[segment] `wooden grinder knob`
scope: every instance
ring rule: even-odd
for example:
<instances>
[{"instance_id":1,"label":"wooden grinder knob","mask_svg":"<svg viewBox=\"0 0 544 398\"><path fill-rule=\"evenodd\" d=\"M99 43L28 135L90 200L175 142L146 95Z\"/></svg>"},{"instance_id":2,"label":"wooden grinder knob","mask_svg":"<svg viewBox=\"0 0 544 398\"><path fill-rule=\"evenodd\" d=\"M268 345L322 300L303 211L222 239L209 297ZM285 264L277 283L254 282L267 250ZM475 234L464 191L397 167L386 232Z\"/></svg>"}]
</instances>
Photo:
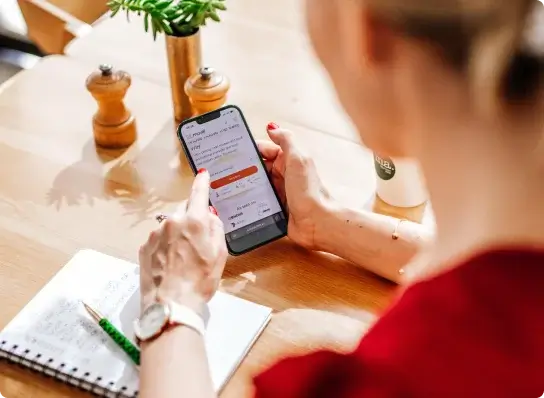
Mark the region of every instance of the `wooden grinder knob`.
<instances>
[{"instance_id":1,"label":"wooden grinder knob","mask_svg":"<svg viewBox=\"0 0 544 398\"><path fill-rule=\"evenodd\" d=\"M97 71L93 72L86 80L86 87L98 103L98 109L93 118L93 129L95 142L98 146L110 149L119 149L128 147L136 141L136 128L135 119L129 110L125 107L124 100L126 93L131 84L131 77L127 72L121 71L115 71L111 65L106 64L102 64Z\"/></svg>"},{"instance_id":2,"label":"wooden grinder knob","mask_svg":"<svg viewBox=\"0 0 544 398\"><path fill-rule=\"evenodd\" d=\"M192 106L194 115L198 115L213 111L221 107L226 103L227 93L230 87L230 83L227 77L216 72L213 68L207 67L201 67L198 72L187 80L185 84L185 91L189 99Z\"/></svg>"}]
</instances>

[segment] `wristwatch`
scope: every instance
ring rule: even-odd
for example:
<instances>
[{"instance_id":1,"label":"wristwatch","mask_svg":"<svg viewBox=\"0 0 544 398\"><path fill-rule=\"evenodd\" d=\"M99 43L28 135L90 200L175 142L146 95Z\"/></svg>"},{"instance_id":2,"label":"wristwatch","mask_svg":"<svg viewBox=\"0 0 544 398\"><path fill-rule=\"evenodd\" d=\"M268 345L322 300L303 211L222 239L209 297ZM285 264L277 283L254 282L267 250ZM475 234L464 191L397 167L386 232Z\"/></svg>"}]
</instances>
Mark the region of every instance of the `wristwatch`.
<instances>
[{"instance_id":1,"label":"wristwatch","mask_svg":"<svg viewBox=\"0 0 544 398\"><path fill-rule=\"evenodd\" d=\"M140 318L134 321L134 331L137 343L140 343L153 340L160 336L163 332L174 326L178 326L182 325L193 329L203 336L205 335L205 323L203 317L189 307L172 302L155 302L145 309Z\"/></svg>"}]
</instances>

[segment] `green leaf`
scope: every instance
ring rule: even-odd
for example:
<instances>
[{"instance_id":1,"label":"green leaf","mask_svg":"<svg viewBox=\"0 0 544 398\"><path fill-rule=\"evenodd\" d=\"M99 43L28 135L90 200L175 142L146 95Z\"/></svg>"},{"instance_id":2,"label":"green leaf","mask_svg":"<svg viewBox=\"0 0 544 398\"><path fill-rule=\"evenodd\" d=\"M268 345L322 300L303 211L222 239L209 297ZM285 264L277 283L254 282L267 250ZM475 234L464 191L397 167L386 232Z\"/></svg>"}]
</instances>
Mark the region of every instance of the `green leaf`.
<instances>
[{"instance_id":1,"label":"green leaf","mask_svg":"<svg viewBox=\"0 0 544 398\"><path fill-rule=\"evenodd\" d=\"M196 28L202 25L205 18L205 14L198 14L194 19L194 21L191 21L191 25Z\"/></svg>"},{"instance_id":2,"label":"green leaf","mask_svg":"<svg viewBox=\"0 0 544 398\"><path fill-rule=\"evenodd\" d=\"M170 7L164 10L163 9L163 13L167 16L167 20L171 22L174 19L176 11L175 7Z\"/></svg>"},{"instance_id":3,"label":"green leaf","mask_svg":"<svg viewBox=\"0 0 544 398\"><path fill-rule=\"evenodd\" d=\"M186 8L185 11L193 14L198 12L200 7L200 5L195 3L193 4L191 4L191 6Z\"/></svg>"},{"instance_id":4,"label":"green leaf","mask_svg":"<svg viewBox=\"0 0 544 398\"><path fill-rule=\"evenodd\" d=\"M150 15L148 14L146 14L144 18L144 26L145 32L148 32L149 28L149 21Z\"/></svg>"},{"instance_id":5,"label":"green leaf","mask_svg":"<svg viewBox=\"0 0 544 398\"><path fill-rule=\"evenodd\" d=\"M215 9L224 11L228 9L227 8L223 3L216 1L213 4L213 6Z\"/></svg>"},{"instance_id":6,"label":"green leaf","mask_svg":"<svg viewBox=\"0 0 544 398\"><path fill-rule=\"evenodd\" d=\"M174 33L173 32L169 24L169 23L164 20L160 20L160 24L162 28L165 33L170 35Z\"/></svg>"},{"instance_id":7,"label":"green leaf","mask_svg":"<svg viewBox=\"0 0 544 398\"><path fill-rule=\"evenodd\" d=\"M204 20L206 16L206 10L207 6L208 5L204 4L199 7L199 9L192 20L191 19L191 24L193 27L197 27L201 25Z\"/></svg>"},{"instance_id":8,"label":"green leaf","mask_svg":"<svg viewBox=\"0 0 544 398\"><path fill-rule=\"evenodd\" d=\"M149 13L154 20L157 20L161 18L161 12L155 9L151 10L150 9Z\"/></svg>"},{"instance_id":9,"label":"green leaf","mask_svg":"<svg viewBox=\"0 0 544 398\"><path fill-rule=\"evenodd\" d=\"M152 22L152 27L153 39L156 41L158 31L157 26L156 20L153 19Z\"/></svg>"},{"instance_id":10,"label":"green leaf","mask_svg":"<svg viewBox=\"0 0 544 398\"><path fill-rule=\"evenodd\" d=\"M188 16L188 14L184 13L183 13L179 15L174 17L173 20L176 21L180 21L185 20Z\"/></svg>"},{"instance_id":11,"label":"green leaf","mask_svg":"<svg viewBox=\"0 0 544 398\"><path fill-rule=\"evenodd\" d=\"M214 11L209 11L209 13L208 13L210 18L217 22L220 22L221 20L217 13Z\"/></svg>"},{"instance_id":12,"label":"green leaf","mask_svg":"<svg viewBox=\"0 0 544 398\"><path fill-rule=\"evenodd\" d=\"M178 26L186 23L185 20L188 17L185 15L179 18L176 18L173 22L174 24Z\"/></svg>"},{"instance_id":13,"label":"green leaf","mask_svg":"<svg viewBox=\"0 0 544 398\"><path fill-rule=\"evenodd\" d=\"M158 10L163 10L170 6L172 4L172 0L162 0L155 4L155 8Z\"/></svg>"},{"instance_id":14,"label":"green leaf","mask_svg":"<svg viewBox=\"0 0 544 398\"><path fill-rule=\"evenodd\" d=\"M110 16L113 18L119 11L120 9L120 7L118 7L115 9L112 8L112 12Z\"/></svg>"}]
</instances>

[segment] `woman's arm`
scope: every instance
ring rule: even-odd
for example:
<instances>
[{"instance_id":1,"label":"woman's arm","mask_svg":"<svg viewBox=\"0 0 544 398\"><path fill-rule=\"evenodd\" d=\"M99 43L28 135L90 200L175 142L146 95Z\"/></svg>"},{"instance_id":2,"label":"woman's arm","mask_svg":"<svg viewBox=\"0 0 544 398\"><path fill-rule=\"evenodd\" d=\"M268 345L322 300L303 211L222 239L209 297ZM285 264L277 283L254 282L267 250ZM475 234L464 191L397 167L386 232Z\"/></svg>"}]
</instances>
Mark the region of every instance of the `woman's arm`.
<instances>
[{"instance_id":1,"label":"woman's arm","mask_svg":"<svg viewBox=\"0 0 544 398\"><path fill-rule=\"evenodd\" d=\"M320 179L312 158L302 152L294 141L292 132L271 123L267 128L271 141L258 141L259 148L276 189L289 212L288 236L296 243L311 250L325 251L339 256L388 279L402 283L411 280L412 267L406 268L404 274L398 273L430 239L432 235L425 227L415 223L403 221L400 225L398 219L368 212L341 208L330 195ZM399 239L394 240L391 236L397 228Z\"/></svg>"},{"instance_id":2,"label":"woman's arm","mask_svg":"<svg viewBox=\"0 0 544 398\"><path fill-rule=\"evenodd\" d=\"M406 265L418 254L428 247L432 240L432 233L428 227L416 223L365 211L336 207L325 211L316 227L315 239L317 250L327 252L339 256L383 277L398 283L404 283L413 277L413 267ZM398 239L393 239L393 232L397 232Z\"/></svg>"},{"instance_id":3,"label":"woman's arm","mask_svg":"<svg viewBox=\"0 0 544 398\"><path fill-rule=\"evenodd\" d=\"M203 338L199 333L189 327L177 326L164 333L156 340L142 346L142 362L140 374L141 381L140 398L177 398L181 397L202 398L216 398L210 375Z\"/></svg>"},{"instance_id":4,"label":"woman's arm","mask_svg":"<svg viewBox=\"0 0 544 398\"><path fill-rule=\"evenodd\" d=\"M209 207L209 192L210 176L207 171L201 169L194 182L189 200L182 202L175 213L161 224L159 228L151 233L146 243L141 247L139 255L141 304L143 312L156 302L176 304L194 312L195 317L206 313L205 305L214 295L219 285L228 253L224 236L224 228L214 208ZM203 398L214 398L216 394L208 366L204 340L199 331L185 325L176 325L164 330L160 329L150 330L143 336L148 336L153 332L158 337L142 340L139 398L176 398L180 397ZM159 327L152 318L148 327Z\"/></svg>"}]
</instances>

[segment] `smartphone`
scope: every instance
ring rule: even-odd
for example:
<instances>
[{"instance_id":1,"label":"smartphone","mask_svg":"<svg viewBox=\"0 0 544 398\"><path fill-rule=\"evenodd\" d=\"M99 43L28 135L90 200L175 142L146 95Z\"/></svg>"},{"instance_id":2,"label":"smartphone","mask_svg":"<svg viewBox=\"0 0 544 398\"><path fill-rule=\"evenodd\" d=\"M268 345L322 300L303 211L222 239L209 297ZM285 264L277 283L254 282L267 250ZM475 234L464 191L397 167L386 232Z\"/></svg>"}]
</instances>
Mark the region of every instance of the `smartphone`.
<instances>
[{"instance_id":1,"label":"smartphone","mask_svg":"<svg viewBox=\"0 0 544 398\"><path fill-rule=\"evenodd\" d=\"M210 202L216 209L225 228L227 246L230 254L241 255L287 235L287 220L286 213L273 186L257 147L242 112L237 106L229 105L216 110L187 120L179 125L177 133L195 175L200 168L208 169L211 178L210 189Z\"/></svg>"}]
</instances>

